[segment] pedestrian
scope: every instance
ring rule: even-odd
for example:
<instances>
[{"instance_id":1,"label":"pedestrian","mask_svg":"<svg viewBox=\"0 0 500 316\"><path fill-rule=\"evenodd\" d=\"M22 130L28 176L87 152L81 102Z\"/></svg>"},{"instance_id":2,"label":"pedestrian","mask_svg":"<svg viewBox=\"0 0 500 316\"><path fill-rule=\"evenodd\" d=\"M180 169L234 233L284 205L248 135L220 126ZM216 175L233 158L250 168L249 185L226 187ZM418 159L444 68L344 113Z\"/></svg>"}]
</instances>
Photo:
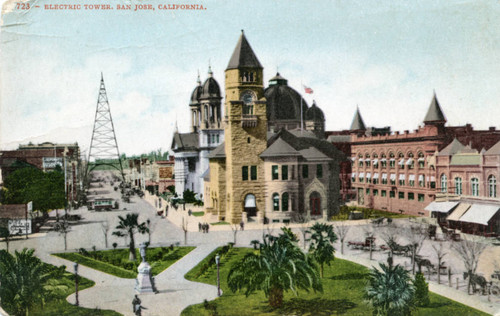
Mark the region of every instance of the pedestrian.
<instances>
[{"instance_id":1,"label":"pedestrian","mask_svg":"<svg viewBox=\"0 0 500 316\"><path fill-rule=\"evenodd\" d=\"M240 223L240 228L242 232L244 229L244 224L243 219Z\"/></svg>"},{"instance_id":2,"label":"pedestrian","mask_svg":"<svg viewBox=\"0 0 500 316\"><path fill-rule=\"evenodd\" d=\"M191 216L192 215L192 211L190 208L188 211L188 216Z\"/></svg>"},{"instance_id":3,"label":"pedestrian","mask_svg":"<svg viewBox=\"0 0 500 316\"><path fill-rule=\"evenodd\" d=\"M132 302L133 310L134 314L138 313L137 312L137 308L138 309L141 303L141 301L138 297L138 295L135 295L135 296Z\"/></svg>"},{"instance_id":4,"label":"pedestrian","mask_svg":"<svg viewBox=\"0 0 500 316\"><path fill-rule=\"evenodd\" d=\"M202 226L201 222L198 223L199 231L200 233L202 230Z\"/></svg>"},{"instance_id":5,"label":"pedestrian","mask_svg":"<svg viewBox=\"0 0 500 316\"><path fill-rule=\"evenodd\" d=\"M207 234L209 231L209 225L207 222L206 226Z\"/></svg>"}]
</instances>

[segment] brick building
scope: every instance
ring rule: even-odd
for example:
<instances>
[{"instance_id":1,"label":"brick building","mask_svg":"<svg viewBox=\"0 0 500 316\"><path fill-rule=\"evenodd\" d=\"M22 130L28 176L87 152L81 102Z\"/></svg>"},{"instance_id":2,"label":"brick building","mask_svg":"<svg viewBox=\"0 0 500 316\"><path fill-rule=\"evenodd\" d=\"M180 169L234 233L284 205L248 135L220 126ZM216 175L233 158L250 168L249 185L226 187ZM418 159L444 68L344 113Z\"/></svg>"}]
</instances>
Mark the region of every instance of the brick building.
<instances>
[{"instance_id":1,"label":"brick building","mask_svg":"<svg viewBox=\"0 0 500 316\"><path fill-rule=\"evenodd\" d=\"M408 131L391 133L382 129L375 133L368 131L357 110L351 131L350 144L351 148L352 170L351 180L353 188L357 195L357 205L414 215L430 215L425 207L435 200L437 192L442 191L444 183L451 189L450 177L457 177L450 173L450 169L464 167L453 166L449 157L460 149L463 155L470 155L487 150L500 140L500 132L493 127L488 130L478 131L474 130L470 124L463 126L445 126L446 119L435 94L424 119L423 126L412 132ZM479 184L484 192L487 185L487 175L478 177ZM469 162L477 158L466 157L456 158ZM440 178L443 173L448 177L443 183ZM493 168L496 162L492 163L487 169ZM490 162L491 158L483 158ZM463 144L467 144L466 149Z\"/></svg>"},{"instance_id":2,"label":"brick building","mask_svg":"<svg viewBox=\"0 0 500 316\"><path fill-rule=\"evenodd\" d=\"M53 171L58 165L63 171L66 167L66 190L68 200L76 201L84 171L81 165L80 154L80 150L77 143L71 144L57 144L47 142L36 145L32 144L20 145L17 150L3 151L0 152L0 162L1 178L4 179L11 173L18 169L28 166L33 166L44 171Z\"/></svg>"}]
</instances>

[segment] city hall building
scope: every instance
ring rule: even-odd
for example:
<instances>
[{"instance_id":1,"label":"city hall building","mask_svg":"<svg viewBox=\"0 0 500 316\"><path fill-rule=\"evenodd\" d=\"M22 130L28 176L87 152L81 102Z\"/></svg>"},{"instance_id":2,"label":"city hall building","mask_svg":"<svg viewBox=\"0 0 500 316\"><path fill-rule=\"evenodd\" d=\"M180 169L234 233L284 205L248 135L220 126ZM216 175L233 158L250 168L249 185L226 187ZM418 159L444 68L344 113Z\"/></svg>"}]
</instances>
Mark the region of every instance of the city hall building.
<instances>
[{"instance_id":1,"label":"city hall building","mask_svg":"<svg viewBox=\"0 0 500 316\"><path fill-rule=\"evenodd\" d=\"M288 86L287 80L278 74L269 81L269 88L264 88L263 69L246 38L242 32L225 72L224 141L208 154L209 168L204 174L204 200L206 211L223 220L233 223L249 220L264 222L288 222L296 215L326 218L336 212L339 206L339 163L345 156L334 146L324 139L324 114L316 104L309 107L297 91ZM305 130L299 127L305 126Z\"/></svg>"}]
</instances>

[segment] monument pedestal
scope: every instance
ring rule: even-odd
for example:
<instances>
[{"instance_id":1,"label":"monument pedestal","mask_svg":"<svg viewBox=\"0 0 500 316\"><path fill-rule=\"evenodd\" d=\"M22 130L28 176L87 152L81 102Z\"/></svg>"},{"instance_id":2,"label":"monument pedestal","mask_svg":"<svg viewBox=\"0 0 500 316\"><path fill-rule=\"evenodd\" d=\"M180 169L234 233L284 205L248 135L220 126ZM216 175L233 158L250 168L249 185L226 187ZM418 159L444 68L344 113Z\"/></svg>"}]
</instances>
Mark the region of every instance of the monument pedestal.
<instances>
[{"instance_id":1,"label":"monument pedestal","mask_svg":"<svg viewBox=\"0 0 500 316\"><path fill-rule=\"evenodd\" d=\"M151 267L147 262L143 261L138 267L138 275L136 281L135 290L136 292L141 294L148 293L155 293L155 289L153 283L151 273Z\"/></svg>"}]
</instances>

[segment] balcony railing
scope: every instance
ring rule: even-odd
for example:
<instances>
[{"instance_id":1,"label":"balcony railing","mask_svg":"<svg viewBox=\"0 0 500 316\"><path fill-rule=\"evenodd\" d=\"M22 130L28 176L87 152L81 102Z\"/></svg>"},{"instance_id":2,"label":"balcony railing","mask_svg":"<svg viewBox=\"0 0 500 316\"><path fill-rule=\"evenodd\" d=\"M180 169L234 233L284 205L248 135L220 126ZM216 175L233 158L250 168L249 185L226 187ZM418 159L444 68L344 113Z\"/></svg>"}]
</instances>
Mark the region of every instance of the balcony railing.
<instances>
[{"instance_id":1,"label":"balcony railing","mask_svg":"<svg viewBox=\"0 0 500 316\"><path fill-rule=\"evenodd\" d=\"M243 114L241 118L241 126L244 127L256 127L257 125L257 116L255 115L247 114Z\"/></svg>"}]
</instances>

